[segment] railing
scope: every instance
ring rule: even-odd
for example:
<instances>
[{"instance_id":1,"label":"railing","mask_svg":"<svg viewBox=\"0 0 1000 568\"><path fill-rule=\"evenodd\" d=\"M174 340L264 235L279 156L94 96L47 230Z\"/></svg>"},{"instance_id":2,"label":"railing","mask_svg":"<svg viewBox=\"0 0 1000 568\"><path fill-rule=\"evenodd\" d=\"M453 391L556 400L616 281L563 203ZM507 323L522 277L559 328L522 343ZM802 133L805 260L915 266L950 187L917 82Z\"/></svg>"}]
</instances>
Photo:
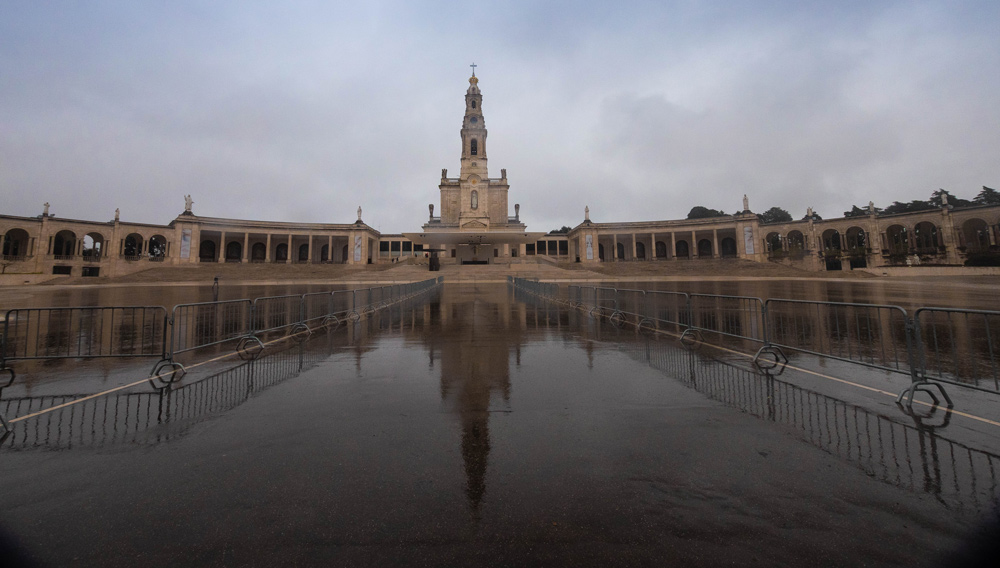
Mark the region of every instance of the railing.
<instances>
[{"instance_id":1,"label":"railing","mask_svg":"<svg viewBox=\"0 0 1000 568\"><path fill-rule=\"evenodd\" d=\"M509 284L516 289L606 317L614 324L631 323L641 328L670 329L680 335L682 341L697 342L707 333L744 341L760 346L754 358L755 364L764 358L787 361L784 351L795 351L911 376L911 384L897 398L911 404L915 392L927 392L936 404L938 391L950 405L952 401L940 383L945 383L1000 394L1000 311L966 310L943 308L919 308L912 316L900 306L784 299L762 299L754 297L620 289L603 287L570 285L563 294L558 285L510 277Z\"/></svg>"},{"instance_id":2,"label":"railing","mask_svg":"<svg viewBox=\"0 0 1000 568\"><path fill-rule=\"evenodd\" d=\"M990 392L1000 392L1000 311L964 310L945 308L920 308L914 314L917 341L921 359L919 363L923 378Z\"/></svg>"},{"instance_id":3,"label":"railing","mask_svg":"<svg viewBox=\"0 0 1000 568\"><path fill-rule=\"evenodd\" d=\"M5 368L5 362L11 360L115 357L154 357L163 355L166 320L166 309L156 306L134 306L130 307L75 307L14 309L6 312L0 344L0 369Z\"/></svg>"},{"instance_id":4,"label":"railing","mask_svg":"<svg viewBox=\"0 0 1000 568\"><path fill-rule=\"evenodd\" d=\"M251 334L250 316L253 305L252 300L236 300L182 304L176 305L172 310L170 320L171 340L166 359L174 355L236 340Z\"/></svg>"},{"instance_id":5,"label":"railing","mask_svg":"<svg viewBox=\"0 0 1000 568\"><path fill-rule=\"evenodd\" d=\"M3 255L2 258L5 261L19 262L24 261L29 257L26 255Z\"/></svg>"},{"instance_id":6,"label":"railing","mask_svg":"<svg viewBox=\"0 0 1000 568\"><path fill-rule=\"evenodd\" d=\"M404 301L440 285L441 277L414 283L352 290L175 305L168 315L165 308L157 306L38 308L8 310L0 328L0 370L9 373L9 380L0 384L0 392L14 381L15 373L9 363L16 360L112 357L160 357L150 376L184 368L174 360L176 355L228 343L236 343L241 356L249 353L248 344L257 344L251 356L258 357L264 346L257 335L283 330L289 332L311 332L311 327L340 322L350 317L354 319ZM8 431L6 422L0 413L0 425Z\"/></svg>"},{"instance_id":7,"label":"railing","mask_svg":"<svg viewBox=\"0 0 1000 568\"><path fill-rule=\"evenodd\" d=\"M972 510L979 514L995 511L1000 502L1000 455L968 446L941 436L936 430L946 425L951 415L947 413L932 417L913 416L914 424L907 424L851 403L725 361L700 359L683 350L655 340L620 343L619 348L631 357L679 379L682 383L712 399L761 420L785 425L794 436L857 467L873 478L912 491L926 493L950 507Z\"/></svg>"}]
</instances>

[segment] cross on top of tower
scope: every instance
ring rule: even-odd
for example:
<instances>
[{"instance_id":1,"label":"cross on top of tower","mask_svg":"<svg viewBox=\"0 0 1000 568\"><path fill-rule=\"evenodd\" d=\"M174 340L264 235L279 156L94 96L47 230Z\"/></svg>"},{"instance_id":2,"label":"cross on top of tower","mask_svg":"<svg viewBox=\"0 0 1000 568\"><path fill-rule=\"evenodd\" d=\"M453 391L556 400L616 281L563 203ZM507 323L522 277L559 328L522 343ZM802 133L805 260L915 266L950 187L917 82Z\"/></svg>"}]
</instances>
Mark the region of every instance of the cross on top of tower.
<instances>
[{"instance_id":1,"label":"cross on top of tower","mask_svg":"<svg viewBox=\"0 0 1000 568\"><path fill-rule=\"evenodd\" d=\"M472 68L472 76L475 77L475 68L478 66L474 63L469 66Z\"/></svg>"}]
</instances>

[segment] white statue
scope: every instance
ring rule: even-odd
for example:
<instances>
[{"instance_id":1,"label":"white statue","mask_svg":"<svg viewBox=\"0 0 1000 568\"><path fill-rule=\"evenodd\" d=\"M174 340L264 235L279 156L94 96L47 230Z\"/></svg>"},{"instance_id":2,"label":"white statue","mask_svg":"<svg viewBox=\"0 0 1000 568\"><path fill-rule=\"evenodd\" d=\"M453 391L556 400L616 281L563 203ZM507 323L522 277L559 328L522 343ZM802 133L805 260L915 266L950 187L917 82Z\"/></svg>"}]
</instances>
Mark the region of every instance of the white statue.
<instances>
[{"instance_id":1,"label":"white statue","mask_svg":"<svg viewBox=\"0 0 1000 568\"><path fill-rule=\"evenodd\" d=\"M193 201L190 194L184 196L185 202L185 212L190 213L192 212Z\"/></svg>"},{"instance_id":2,"label":"white statue","mask_svg":"<svg viewBox=\"0 0 1000 568\"><path fill-rule=\"evenodd\" d=\"M585 222L589 222L590 220L589 214L590 214L589 206L585 206Z\"/></svg>"},{"instance_id":3,"label":"white statue","mask_svg":"<svg viewBox=\"0 0 1000 568\"><path fill-rule=\"evenodd\" d=\"M813 209L812 207L808 207L807 210L807 217L811 219L814 216Z\"/></svg>"},{"instance_id":4,"label":"white statue","mask_svg":"<svg viewBox=\"0 0 1000 568\"><path fill-rule=\"evenodd\" d=\"M749 211L749 207L748 198L746 194L744 194L743 199L743 210L745 211Z\"/></svg>"},{"instance_id":5,"label":"white statue","mask_svg":"<svg viewBox=\"0 0 1000 568\"><path fill-rule=\"evenodd\" d=\"M947 208L948 204L948 196L947 192L942 191L941 196L942 206Z\"/></svg>"},{"instance_id":6,"label":"white statue","mask_svg":"<svg viewBox=\"0 0 1000 568\"><path fill-rule=\"evenodd\" d=\"M362 221L362 209L360 205L357 210L358 223Z\"/></svg>"},{"instance_id":7,"label":"white statue","mask_svg":"<svg viewBox=\"0 0 1000 568\"><path fill-rule=\"evenodd\" d=\"M120 209L116 207L114 219L116 222L119 221L120 217Z\"/></svg>"},{"instance_id":8,"label":"white statue","mask_svg":"<svg viewBox=\"0 0 1000 568\"><path fill-rule=\"evenodd\" d=\"M868 212L871 216L875 214L875 209L873 201L870 201L868 205Z\"/></svg>"},{"instance_id":9,"label":"white statue","mask_svg":"<svg viewBox=\"0 0 1000 568\"><path fill-rule=\"evenodd\" d=\"M43 207L44 205L43 216L49 216L49 212L50 206L49 202L44 202Z\"/></svg>"}]
</instances>

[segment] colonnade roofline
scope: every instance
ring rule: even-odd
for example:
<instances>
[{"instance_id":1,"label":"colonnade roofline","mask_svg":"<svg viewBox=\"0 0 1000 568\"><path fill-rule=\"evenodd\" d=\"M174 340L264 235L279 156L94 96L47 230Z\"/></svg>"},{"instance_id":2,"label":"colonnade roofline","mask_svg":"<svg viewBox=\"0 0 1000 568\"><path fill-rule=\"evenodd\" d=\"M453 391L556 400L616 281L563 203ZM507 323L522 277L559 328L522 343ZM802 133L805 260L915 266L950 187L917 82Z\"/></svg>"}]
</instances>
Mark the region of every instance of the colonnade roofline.
<instances>
[{"instance_id":1,"label":"colonnade roofline","mask_svg":"<svg viewBox=\"0 0 1000 568\"><path fill-rule=\"evenodd\" d=\"M333 224L334 223L309 223L253 220L207 217L192 215L181 215L171 222L171 226L177 223L197 223L204 227L222 227L237 228L241 230L248 229L278 229L286 231L319 230L339 230L343 231L362 230L380 235L382 233L362 222Z\"/></svg>"}]
</instances>

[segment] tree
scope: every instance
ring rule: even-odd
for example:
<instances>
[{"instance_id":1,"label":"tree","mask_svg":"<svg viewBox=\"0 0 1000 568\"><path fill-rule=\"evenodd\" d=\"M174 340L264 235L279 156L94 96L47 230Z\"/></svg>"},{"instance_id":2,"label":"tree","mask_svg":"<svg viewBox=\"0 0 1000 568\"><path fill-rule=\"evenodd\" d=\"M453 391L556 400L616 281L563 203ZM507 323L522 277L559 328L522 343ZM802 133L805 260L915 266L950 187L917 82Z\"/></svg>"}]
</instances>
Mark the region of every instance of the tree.
<instances>
[{"instance_id":1,"label":"tree","mask_svg":"<svg viewBox=\"0 0 1000 568\"><path fill-rule=\"evenodd\" d=\"M561 229L551 231L550 234L563 234L567 233L571 231L571 227L565 226L564 226L560 228Z\"/></svg>"},{"instance_id":2,"label":"tree","mask_svg":"<svg viewBox=\"0 0 1000 568\"><path fill-rule=\"evenodd\" d=\"M818 213L814 212L810 214L808 213L801 219L807 221L811 219L815 221L823 220L822 219L822 218Z\"/></svg>"},{"instance_id":3,"label":"tree","mask_svg":"<svg viewBox=\"0 0 1000 568\"><path fill-rule=\"evenodd\" d=\"M914 200L912 202L906 203L895 201L889 207L885 208L884 213L888 214L905 213L935 209L937 207L926 201Z\"/></svg>"},{"instance_id":4,"label":"tree","mask_svg":"<svg viewBox=\"0 0 1000 568\"><path fill-rule=\"evenodd\" d=\"M932 193L931 197L927 202L937 208L943 207L943 196L947 195L948 199L947 200L949 206L958 207L968 206L972 204L970 201L956 197L946 190L940 189Z\"/></svg>"},{"instance_id":5,"label":"tree","mask_svg":"<svg viewBox=\"0 0 1000 568\"><path fill-rule=\"evenodd\" d=\"M789 222L793 220L793 219L789 212L779 207L775 206L758 215L760 222L765 224L770 223Z\"/></svg>"},{"instance_id":6,"label":"tree","mask_svg":"<svg viewBox=\"0 0 1000 568\"><path fill-rule=\"evenodd\" d=\"M687 217L688 220L725 216L727 215L723 211L711 209L701 206L695 206L690 211Z\"/></svg>"},{"instance_id":7,"label":"tree","mask_svg":"<svg viewBox=\"0 0 1000 568\"><path fill-rule=\"evenodd\" d=\"M987 205L1000 205L1000 192L987 186L983 186L982 190L973 200L974 204Z\"/></svg>"},{"instance_id":8,"label":"tree","mask_svg":"<svg viewBox=\"0 0 1000 568\"><path fill-rule=\"evenodd\" d=\"M850 211L844 211L844 218L863 217L868 216L869 212L867 207L859 207L854 205ZM875 207L874 210L876 215L880 214L883 210L881 208Z\"/></svg>"}]
</instances>

